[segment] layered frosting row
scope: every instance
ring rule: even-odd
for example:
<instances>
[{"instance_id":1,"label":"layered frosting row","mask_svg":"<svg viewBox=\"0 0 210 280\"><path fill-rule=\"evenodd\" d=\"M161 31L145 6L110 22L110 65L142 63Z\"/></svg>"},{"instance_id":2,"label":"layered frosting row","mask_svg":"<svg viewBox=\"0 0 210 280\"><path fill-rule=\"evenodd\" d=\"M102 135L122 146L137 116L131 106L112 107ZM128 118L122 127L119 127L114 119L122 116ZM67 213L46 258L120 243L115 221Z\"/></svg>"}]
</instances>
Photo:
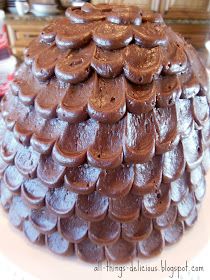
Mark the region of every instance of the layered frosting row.
<instances>
[{"instance_id":1,"label":"layered frosting row","mask_svg":"<svg viewBox=\"0 0 210 280\"><path fill-rule=\"evenodd\" d=\"M75 253L82 259L89 262L97 262L107 259L113 262L126 262L137 256L149 257L160 253L165 245L177 242L182 236L185 230L193 225L197 218L199 206L205 194L206 184L204 176L210 166L210 135L208 78L206 71L194 49L164 24L161 15L142 11L136 7L97 5L86 4L80 9L67 9L66 18L56 20L42 30L39 36L29 46L25 53L25 62L18 70L10 90L1 102L0 125L0 201L6 211L12 224L21 229L32 243L45 244L52 251L60 255L71 255Z\"/></svg>"}]
</instances>

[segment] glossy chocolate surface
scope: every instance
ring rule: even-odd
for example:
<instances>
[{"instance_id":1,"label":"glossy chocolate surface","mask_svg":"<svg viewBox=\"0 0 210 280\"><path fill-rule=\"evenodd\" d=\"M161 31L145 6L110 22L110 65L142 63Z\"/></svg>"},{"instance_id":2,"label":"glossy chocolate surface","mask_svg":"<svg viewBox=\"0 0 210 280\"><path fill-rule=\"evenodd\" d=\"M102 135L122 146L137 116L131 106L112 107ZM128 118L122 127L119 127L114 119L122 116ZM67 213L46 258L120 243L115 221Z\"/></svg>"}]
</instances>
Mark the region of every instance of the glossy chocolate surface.
<instances>
[{"instance_id":1,"label":"glossy chocolate surface","mask_svg":"<svg viewBox=\"0 0 210 280\"><path fill-rule=\"evenodd\" d=\"M67 9L65 18L59 19L49 24L29 46L25 52L25 61L17 71L9 93L2 98L0 118L0 201L6 211L12 224L21 229L32 243L44 244L53 252L60 255L76 255L83 260L92 263L106 259L117 263L130 261L135 257L150 257L161 252L165 245L173 244L181 238L186 228L192 227L198 216L198 206L204 197L206 188L205 175L210 165L210 134L208 80L206 71L194 49L182 38L165 25L161 15L150 12L144 12L133 6L99 5L86 4L80 9Z\"/></svg>"}]
</instances>

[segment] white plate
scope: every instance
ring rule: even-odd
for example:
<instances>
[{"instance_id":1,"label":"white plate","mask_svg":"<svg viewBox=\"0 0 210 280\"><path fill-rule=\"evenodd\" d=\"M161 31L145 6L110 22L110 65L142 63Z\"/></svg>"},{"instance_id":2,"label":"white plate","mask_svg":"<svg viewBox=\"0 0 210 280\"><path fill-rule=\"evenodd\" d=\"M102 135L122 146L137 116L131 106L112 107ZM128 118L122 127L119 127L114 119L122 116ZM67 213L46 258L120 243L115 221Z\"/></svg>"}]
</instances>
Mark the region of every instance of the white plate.
<instances>
[{"instance_id":1,"label":"white plate","mask_svg":"<svg viewBox=\"0 0 210 280\"><path fill-rule=\"evenodd\" d=\"M208 180L207 193L200 210L198 220L192 229L186 232L181 240L176 244L166 248L161 255L155 258L144 260L140 259L141 265L152 267L157 265L159 267L161 260L166 260L169 266L184 266L187 260L189 265L204 266L204 272L182 272L179 277L175 274L173 278L169 278L170 272L163 273L161 272L131 272L128 270L123 273L123 277L119 279L120 273L118 272L94 271L94 265L87 264L73 257L58 257L51 253L47 249L33 245L27 241L23 234L10 225L7 216L0 207L0 279L7 280L38 280L63 280L80 279L105 280L109 279L113 280L117 279L146 280L174 279L187 280L208 280L210 275L210 267L209 263L210 257L210 222L209 218L210 208L210 172L208 173ZM2 273L7 273L15 276L14 278L10 278Z\"/></svg>"},{"instance_id":2,"label":"white plate","mask_svg":"<svg viewBox=\"0 0 210 280\"><path fill-rule=\"evenodd\" d=\"M74 7L81 7L86 3L83 1L74 1L70 4Z\"/></svg>"},{"instance_id":3,"label":"white plate","mask_svg":"<svg viewBox=\"0 0 210 280\"><path fill-rule=\"evenodd\" d=\"M50 13L58 11L57 6L58 5L52 5L42 4L44 5L40 4L32 4L31 6L33 10L36 10L37 12L44 13Z\"/></svg>"},{"instance_id":4,"label":"white plate","mask_svg":"<svg viewBox=\"0 0 210 280\"><path fill-rule=\"evenodd\" d=\"M43 12L38 11L34 9L31 9L30 12L34 14L36 16L41 16L39 17L46 16L55 15L60 13L60 10L57 10L57 9L53 11Z\"/></svg>"}]
</instances>

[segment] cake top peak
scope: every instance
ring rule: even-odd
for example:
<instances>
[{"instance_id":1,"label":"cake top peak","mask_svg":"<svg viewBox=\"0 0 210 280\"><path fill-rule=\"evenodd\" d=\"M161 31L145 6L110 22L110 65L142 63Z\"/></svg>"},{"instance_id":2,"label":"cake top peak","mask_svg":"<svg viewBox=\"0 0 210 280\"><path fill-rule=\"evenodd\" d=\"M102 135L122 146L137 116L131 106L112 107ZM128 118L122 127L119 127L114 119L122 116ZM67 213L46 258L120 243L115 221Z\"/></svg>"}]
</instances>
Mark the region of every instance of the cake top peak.
<instances>
[{"instance_id":1,"label":"cake top peak","mask_svg":"<svg viewBox=\"0 0 210 280\"><path fill-rule=\"evenodd\" d=\"M143 12L138 6L114 5L104 4L94 5L89 3L85 3L81 8L82 9L68 8L66 11L66 15L72 22L79 23L86 23L96 21L106 21L110 23L118 24L122 24L129 25L129 24L138 26L145 22L149 22L164 23L161 15L157 13L146 11L148 12Z\"/></svg>"},{"instance_id":2,"label":"cake top peak","mask_svg":"<svg viewBox=\"0 0 210 280\"><path fill-rule=\"evenodd\" d=\"M150 11L144 12L139 7L118 5L93 5L88 3L79 9L67 8L65 17L57 19L44 28L36 39L31 42L25 53L25 64L19 69L12 87L13 92L21 92L20 97L30 88L34 97L39 91L39 96L35 101L35 109L43 117L48 119L54 117L70 123L78 123L89 118L102 123L117 123L128 113L138 115L150 113L157 108L172 108L179 98L191 98L200 92L200 96L207 91L207 77L205 69L193 47L164 23L161 15ZM33 103L33 99L22 99L23 103L28 104ZM56 106L50 106L51 102Z\"/></svg>"},{"instance_id":3,"label":"cake top peak","mask_svg":"<svg viewBox=\"0 0 210 280\"><path fill-rule=\"evenodd\" d=\"M169 31L164 23L161 15L151 12L143 12L137 7L131 6L101 5L95 6L88 3L78 9L68 8L66 11L66 17L55 21L43 29L38 39L32 42L25 54L25 61L27 65L33 65L33 73L39 80L44 81L48 80L54 73L59 80L67 83L76 84L87 79L91 69L104 78L114 78L123 72L128 79L137 84L143 84L150 83L153 79L158 77L163 67L163 63L161 55L161 47L167 48L169 38L167 34ZM183 55L183 65L179 71L186 66L186 56Z\"/></svg>"}]
</instances>

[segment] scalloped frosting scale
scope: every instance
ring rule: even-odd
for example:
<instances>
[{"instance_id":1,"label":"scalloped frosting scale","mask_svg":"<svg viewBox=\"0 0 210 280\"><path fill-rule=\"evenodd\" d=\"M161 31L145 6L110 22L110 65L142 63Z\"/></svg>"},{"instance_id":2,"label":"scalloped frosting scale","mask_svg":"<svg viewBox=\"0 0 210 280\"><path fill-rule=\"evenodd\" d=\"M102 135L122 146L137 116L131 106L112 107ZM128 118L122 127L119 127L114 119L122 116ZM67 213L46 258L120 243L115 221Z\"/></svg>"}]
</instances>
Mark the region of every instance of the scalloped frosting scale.
<instances>
[{"instance_id":1,"label":"scalloped frosting scale","mask_svg":"<svg viewBox=\"0 0 210 280\"><path fill-rule=\"evenodd\" d=\"M2 99L0 106L0 201L11 223L22 231L30 242L48 247L55 254L68 256L75 255L87 262L94 263L106 260L117 263L129 261L136 257L151 257L161 253L165 246L179 242L186 229L194 225L198 217L198 209L205 195L206 187L205 175L210 166L210 135L208 77L205 69L192 46L165 24L161 16L157 13L142 11L139 7L120 5L93 5L87 2L82 8L67 8L65 17L54 20L40 32L39 36L32 41L24 53L24 62L18 69L9 91Z\"/></svg>"}]
</instances>

